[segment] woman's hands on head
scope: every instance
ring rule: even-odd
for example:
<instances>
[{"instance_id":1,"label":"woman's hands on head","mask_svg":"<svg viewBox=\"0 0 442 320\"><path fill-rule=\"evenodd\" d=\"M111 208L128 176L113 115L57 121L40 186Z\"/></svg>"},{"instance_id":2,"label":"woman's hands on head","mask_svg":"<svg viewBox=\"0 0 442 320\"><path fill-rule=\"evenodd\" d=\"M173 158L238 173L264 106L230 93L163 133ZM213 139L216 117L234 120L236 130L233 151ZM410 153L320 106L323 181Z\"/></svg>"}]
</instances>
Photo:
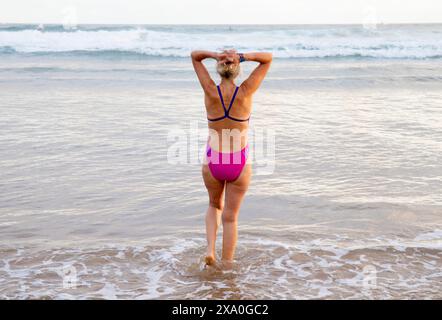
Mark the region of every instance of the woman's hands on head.
<instances>
[{"instance_id":1,"label":"woman's hands on head","mask_svg":"<svg viewBox=\"0 0 442 320\"><path fill-rule=\"evenodd\" d=\"M220 53L217 54L217 58L216 59L219 63L226 64L235 64L239 63L239 57L236 50L234 49L230 49L228 50L224 50Z\"/></svg>"}]
</instances>

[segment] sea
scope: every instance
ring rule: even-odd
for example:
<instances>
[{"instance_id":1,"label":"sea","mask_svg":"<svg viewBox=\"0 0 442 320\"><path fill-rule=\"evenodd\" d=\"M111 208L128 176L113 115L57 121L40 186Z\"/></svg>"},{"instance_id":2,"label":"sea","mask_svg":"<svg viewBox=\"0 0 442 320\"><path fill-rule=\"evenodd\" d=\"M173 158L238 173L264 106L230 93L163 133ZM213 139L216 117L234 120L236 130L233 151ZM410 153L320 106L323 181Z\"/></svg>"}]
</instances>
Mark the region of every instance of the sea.
<instances>
[{"instance_id":1,"label":"sea","mask_svg":"<svg viewBox=\"0 0 442 320\"><path fill-rule=\"evenodd\" d=\"M0 299L438 299L442 299L442 24L398 25L86 25L0 24ZM272 66L254 97L250 124L252 181L239 214L237 247L233 268L204 268L205 220L208 198L201 175L201 156L208 135L203 93L189 58L192 50L218 51L235 48L239 52L273 52ZM258 64L245 61L236 83L242 83ZM214 59L203 60L213 80L218 83ZM217 238L217 257L221 256L222 225Z\"/></svg>"}]
</instances>

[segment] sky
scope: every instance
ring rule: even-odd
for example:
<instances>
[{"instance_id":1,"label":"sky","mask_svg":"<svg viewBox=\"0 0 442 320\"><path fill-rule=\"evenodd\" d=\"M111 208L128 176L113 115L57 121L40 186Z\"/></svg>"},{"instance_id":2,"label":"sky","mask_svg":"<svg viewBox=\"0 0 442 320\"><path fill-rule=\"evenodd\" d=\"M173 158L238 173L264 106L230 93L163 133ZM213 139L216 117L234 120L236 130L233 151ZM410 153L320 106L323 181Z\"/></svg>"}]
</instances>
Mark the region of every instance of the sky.
<instances>
[{"instance_id":1,"label":"sky","mask_svg":"<svg viewBox=\"0 0 442 320\"><path fill-rule=\"evenodd\" d=\"M374 23L442 23L442 0L154 0L22 0L2 0L0 8L0 23L63 23L67 22L77 24L88 23L111 24L289 24L331 24Z\"/></svg>"}]
</instances>

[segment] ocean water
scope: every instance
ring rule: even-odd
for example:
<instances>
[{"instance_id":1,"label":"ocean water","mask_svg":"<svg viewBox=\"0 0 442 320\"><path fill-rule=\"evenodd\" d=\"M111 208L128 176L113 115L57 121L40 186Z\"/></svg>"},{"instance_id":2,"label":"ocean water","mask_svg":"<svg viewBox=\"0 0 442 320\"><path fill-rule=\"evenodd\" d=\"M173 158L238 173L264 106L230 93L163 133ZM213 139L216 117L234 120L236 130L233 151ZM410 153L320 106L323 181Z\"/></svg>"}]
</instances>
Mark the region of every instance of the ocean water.
<instances>
[{"instance_id":1,"label":"ocean water","mask_svg":"<svg viewBox=\"0 0 442 320\"><path fill-rule=\"evenodd\" d=\"M442 299L442 25L314 26L80 26L66 31L63 26L9 25L0 25L0 299L87 299L91 298L148 299L387 299ZM251 186L239 216L239 234L235 265L232 270L204 269L202 261L205 248L204 217L208 202L198 162L188 160L178 165L170 161L171 132L179 130L189 143L203 149L207 127L202 92L188 56L193 49L218 50L231 47L244 51L270 50L275 55L270 72L255 97L250 132L264 129L274 135L261 138L275 145L263 164L256 158ZM247 61L237 82L241 83L256 64ZM206 62L209 72L217 82L213 60ZM221 249L221 226L217 244L218 257ZM196 126L201 136L191 135Z\"/></svg>"}]
</instances>

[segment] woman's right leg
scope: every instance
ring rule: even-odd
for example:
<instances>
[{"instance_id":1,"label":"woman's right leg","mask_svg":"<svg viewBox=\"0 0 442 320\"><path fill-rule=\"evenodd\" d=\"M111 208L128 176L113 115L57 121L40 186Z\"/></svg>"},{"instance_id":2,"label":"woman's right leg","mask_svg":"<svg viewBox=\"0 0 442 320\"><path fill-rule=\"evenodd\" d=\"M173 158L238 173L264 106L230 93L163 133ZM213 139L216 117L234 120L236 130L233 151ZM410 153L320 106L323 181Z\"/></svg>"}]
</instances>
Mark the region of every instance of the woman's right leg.
<instances>
[{"instance_id":1,"label":"woman's right leg","mask_svg":"<svg viewBox=\"0 0 442 320\"><path fill-rule=\"evenodd\" d=\"M221 222L221 215L224 205L223 197L224 193L225 182L217 180L213 177L207 164L203 164L202 173L205 185L208 191L209 197L209 206L207 210L206 217L206 226L207 248L205 261L209 266L215 262L215 247L217 232L219 226Z\"/></svg>"},{"instance_id":2,"label":"woman's right leg","mask_svg":"<svg viewBox=\"0 0 442 320\"><path fill-rule=\"evenodd\" d=\"M229 263L233 260L237 239L237 223L240 207L250 183L251 173L252 173L251 164L246 164L243 169L240 176L235 181L226 183L226 193L224 210L222 214L223 232L223 239L222 260Z\"/></svg>"}]
</instances>

